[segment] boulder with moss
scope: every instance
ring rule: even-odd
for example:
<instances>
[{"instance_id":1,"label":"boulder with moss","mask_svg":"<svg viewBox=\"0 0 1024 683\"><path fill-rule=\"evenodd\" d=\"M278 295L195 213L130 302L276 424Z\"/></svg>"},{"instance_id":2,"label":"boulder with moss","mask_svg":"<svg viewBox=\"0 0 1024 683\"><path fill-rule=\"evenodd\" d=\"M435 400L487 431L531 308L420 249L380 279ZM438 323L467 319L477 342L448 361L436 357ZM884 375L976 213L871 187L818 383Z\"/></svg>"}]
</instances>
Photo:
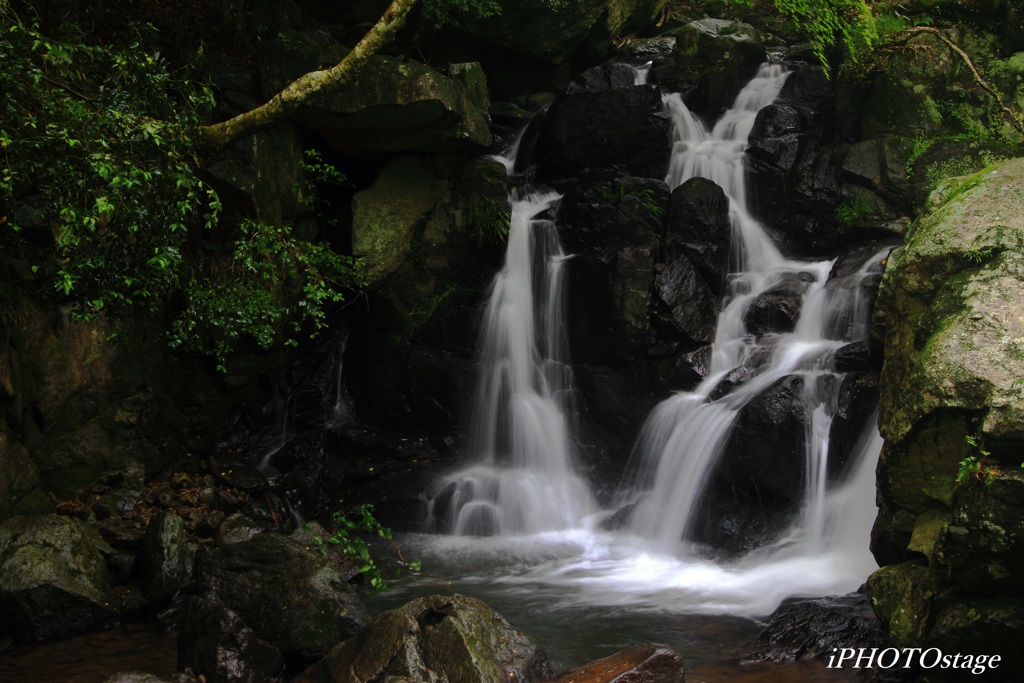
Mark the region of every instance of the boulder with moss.
<instances>
[{"instance_id":1,"label":"boulder with moss","mask_svg":"<svg viewBox=\"0 0 1024 683\"><path fill-rule=\"evenodd\" d=\"M226 680L218 671L220 656L210 652L209 643L222 642L217 638L227 633L240 633L231 651L246 661L259 662L259 670L272 670L274 662L286 661L299 664L308 664L323 656L338 642L360 631L368 620L366 609L348 582L348 575L342 567L287 537L269 533L257 535L250 540L219 548L202 557L197 568L197 594L189 601L186 624L179 641L180 663L208 676L221 676L216 680Z\"/></svg>"},{"instance_id":2,"label":"boulder with moss","mask_svg":"<svg viewBox=\"0 0 1024 683\"><path fill-rule=\"evenodd\" d=\"M65 637L85 632L110 628L118 621L116 602L110 591L110 581L103 552L110 549L98 536L78 520L55 515L11 517L0 526L0 610L4 615L2 629L18 640L33 641Z\"/></svg>"},{"instance_id":3,"label":"boulder with moss","mask_svg":"<svg viewBox=\"0 0 1024 683\"><path fill-rule=\"evenodd\" d=\"M336 646L327 657L295 678L293 683L364 683L392 681L491 683L498 681L525 683L547 679L551 674L544 651L480 600L456 594L432 596L416 599L399 608L382 613L372 621L362 633Z\"/></svg>"},{"instance_id":4,"label":"boulder with moss","mask_svg":"<svg viewBox=\"0 0 1024 683\"><path fill-rule=\"evenodd\" d=\"M1023 502L1020 446L1024 440L1024 321L1020 307L1024 291L1024 159L1017 158L958 181L911 229L906 245L893 252L882 285L877 311L885 330L885 357L881 382L880 429L885 441L877 472L881 511L873 533L872 551L884 566L869 580L869 594L897 646L963 647L1002 630L1002 642L1024 636L1024 602L1020 594ZM1006 651L1007 666L1024 666L1021 655Z\"/></svg>"}]
</instances>

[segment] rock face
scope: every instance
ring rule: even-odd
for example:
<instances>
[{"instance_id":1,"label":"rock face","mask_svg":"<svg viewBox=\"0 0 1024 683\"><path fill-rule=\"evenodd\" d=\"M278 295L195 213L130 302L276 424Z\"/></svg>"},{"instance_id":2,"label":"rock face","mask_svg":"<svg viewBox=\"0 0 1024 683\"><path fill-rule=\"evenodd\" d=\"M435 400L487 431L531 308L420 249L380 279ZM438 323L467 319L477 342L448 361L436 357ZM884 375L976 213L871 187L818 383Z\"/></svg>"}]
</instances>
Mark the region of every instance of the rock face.
<instances>
[{"instance_id":1,"label":"rock face","mask_svg":"<svg viewBox=\"0 0 1024 683\"><path fill-rule=\"evenodd\" d=\"M253 671L254 680L269 680L278 675L284 661L307 664L325 655L337 642L358 632L368 620L365 608L348 583L346 574L340 566L314 553L291 539L275 534L261 534L250 540L221 548L203 557L197 571L197 595L191 599L179 641L179 668L189 667L213 680L225 682L248 680L243 672ZM236 663L225 667L227 659Z\"/></svg>"},{"instance_id":2,"label":"rock face","mask_svg":"<svg viewBox=\"0 0 1024 683\"><path fill-rule=\"evenodd\" d=\"M479 600L456 594L444 596L437 595L417 599L397 609L381 613L359 635L336 646L327 657L295 678L293 683L369 683L391 681L490 683L501 681L527 683L546 679L551 674L543 651L496 613Z\"/></svg>"},{"instance_id":3,"label":"rock face","mask_svg":"<svg viewBox=\"0 0 1024 683\"><path fill-rule=\"evenodd\" d=\"M977 645L977 652L985 651L984 643L1017 641L1024 632L1024 600L1020 588L1021 518L1024 507L1020 449L1024 439L1024 407L1018 379L1024 375L1024 321L1019 304L1024 298L1024 186L1024 160L1017 159L964 179L946 202L914 224L906 245L894 252L882 284L878 310L885 327L885 359L882 376L880 427L885 443L878 470L880 513L874 529L872 548L883 567L868 581L874 607L898 646ZM1003 652L1008 668L1023 669L1024 655L1008 649Z\"/></svg>"},{"instance_id":4,"label":"rock face","mask_svg":"<svg viewBox=\"0 0 1024 683\"><path fill-rule=\"evenodd\" d=\"M106 565L101 549L106 545L83 524L75 519L53 515L35 517L12 517L0 525L0 608L5 616L2 627L8 634L19 640L30 641L64 637L93 630L101 630L113 626L118 618L115 599L111 593Z\"/></svg>"}]
</instances>

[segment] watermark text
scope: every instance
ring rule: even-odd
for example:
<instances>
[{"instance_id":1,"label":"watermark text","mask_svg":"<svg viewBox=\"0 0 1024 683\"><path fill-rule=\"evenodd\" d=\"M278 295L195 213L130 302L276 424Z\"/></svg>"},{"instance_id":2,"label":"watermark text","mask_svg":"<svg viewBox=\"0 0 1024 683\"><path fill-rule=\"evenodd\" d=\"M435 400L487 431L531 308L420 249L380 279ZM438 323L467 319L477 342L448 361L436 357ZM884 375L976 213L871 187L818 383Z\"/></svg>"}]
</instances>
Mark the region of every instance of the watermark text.
<instances>
[{"instance_id":1,"label":"watermark text","mask_svg":"<svg viewBox=\"0 0 1024 683\"><path fill-rule=\"evenodd\" d=\"M936 648L833 648L826 667L839 669L846 668L875 668L884 669L917 667L921 669L956 669L968 671L972 674L982 674L988 670L998 668L1002 658L1000 655L972 654L947 654Z\"/></svg>"}]
</instances>

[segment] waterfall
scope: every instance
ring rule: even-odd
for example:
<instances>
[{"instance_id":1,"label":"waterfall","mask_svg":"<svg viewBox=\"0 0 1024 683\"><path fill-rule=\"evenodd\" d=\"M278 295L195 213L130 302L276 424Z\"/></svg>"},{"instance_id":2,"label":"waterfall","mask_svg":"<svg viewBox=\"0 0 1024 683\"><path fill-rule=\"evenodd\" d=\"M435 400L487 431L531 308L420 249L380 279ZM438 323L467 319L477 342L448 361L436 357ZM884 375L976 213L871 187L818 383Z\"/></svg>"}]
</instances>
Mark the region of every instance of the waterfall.
<instances>
[{"instance_id":1,"label":"waterfall","mask_svg":"<svg viewBox=\"0 0 1024 683\"><path fill-rule=\"evenodd\" d=\"M553 192L535 192L519 196L514 192L510 197L511 221L504 267L493 280L481 330L478 355L480 362L467 450L477 464L444 479L431 495L430 519L457 535L482 535L537 532L577 527L595 509L588 485L573 472L572 378L568 361L563 309L565 264L568 258L559 242L556 225L547 215L561 197Z\"/></svg>"},{"instance_id":2,"label":"waterfall","mask_svg":"<svg viewBox=\"0 0 1024 683\"><path fill-rule=\"evenodd\" d=\"M864 255L859 269L831 260L799 261L786 258L747 209L743 162L756 113L778 96L787 76L779 65L765 65L711 130L689 112L679 94L664 94L664 106L674 122L671 161L665 181L673 188L699 175L718 183L729 197L732 238L727 288L716 330L706 379L692 391L678 393L654 407L632 449L635 474L623 491L626 504L599 511L586 482L574 472L573 378L565 350L561 289L567 257L560 245L552 215L559 198L554 192L511 194L512 218L505 263L492 285L480 335L478 377L465 455L475 463L441 479L427 493L432 530L444 534L423 536L417 551L424 560L451 568L449 576L524 600L543 600L544 609L596 605L710 614L766 615L787 598L853 591L875 566L867 548L873 518L874 466L882 443L872 419L837 478L830 439L843 374L835 368L834 355L844 345L868 339L870 300L862 294L879 274L887 249ZM703 558L688 541L699 503L744 407L777 382L792 376L798 389L794 400L806 420L803 426L805 473L793 524L772 543L728 562ZM791 331L748 330L751 308L772 289L784 288L800 305ZM603 519L626 524L611 531L598 523ZM512 158L501 160L511 174L516 167ZM635 82L643 84L647 70L639 68Z\"/></svg>"},{"instance_id":3,"label":"waterfall","mask_svg":"<svg viewBox=\"0 0 1024 683\"><path fill-rule=\"evenodd\" d=\"M803 378L801 401L808 419L805 425L805 491L800 520L788 537L821 549L826 541L829 434L841 379L830 362L837 348L866 336L868 308L858 297L861 282L881 260L882 254L874 254L844 286L827 286L834 261L806 262L785 259L759 223L747 212L743 158L756 113L778 96L787 74L779 65L764 65L710 132L689 112L679 95L665 95L665 104L674 121L673 152L666 181L673 188L698 175L718 183L729 196L733 238L728 291L716 329L712 358L707 378L692 392L681 392L658 405L644 424L634 455L640 470L633 486L636 505L630 528L640 536L654 540L670 551L688 537L703 491L728 442L730 435L742 408L777 381L792 374ZM801 298L800 314L792 332L752 333L746 323L752 305L766 292L780 286L792 286ZM719 386L725 377L740 368L750 378L723 393Z\"/></svg>"}]
</instances>

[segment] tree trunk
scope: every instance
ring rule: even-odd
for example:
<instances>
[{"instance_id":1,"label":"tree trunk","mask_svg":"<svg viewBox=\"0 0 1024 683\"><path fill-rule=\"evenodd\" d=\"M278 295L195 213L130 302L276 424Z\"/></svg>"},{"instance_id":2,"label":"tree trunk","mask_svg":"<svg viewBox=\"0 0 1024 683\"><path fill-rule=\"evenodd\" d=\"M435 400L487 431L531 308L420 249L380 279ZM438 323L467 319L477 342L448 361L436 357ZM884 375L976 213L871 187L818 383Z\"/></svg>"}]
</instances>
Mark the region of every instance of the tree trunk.
<instances>
[{"instance_id":1,"label":"tree trunk","mask_svg":"<svg viewBox=\"0 0 1024 683\"><path fill-rule=\"evenodd\" d=\"M310 72L295 80L265 103L249 111L221 123L200 127L199 133L204 144L215 149L222 149L244 136L250 135L281 120L314 95L342 86L349 82L370 57L391 41L419 0L392 0L390 5L375 25L364 35L353 49L337 64L329 69Z\"/></svg>"}]
</instances>

